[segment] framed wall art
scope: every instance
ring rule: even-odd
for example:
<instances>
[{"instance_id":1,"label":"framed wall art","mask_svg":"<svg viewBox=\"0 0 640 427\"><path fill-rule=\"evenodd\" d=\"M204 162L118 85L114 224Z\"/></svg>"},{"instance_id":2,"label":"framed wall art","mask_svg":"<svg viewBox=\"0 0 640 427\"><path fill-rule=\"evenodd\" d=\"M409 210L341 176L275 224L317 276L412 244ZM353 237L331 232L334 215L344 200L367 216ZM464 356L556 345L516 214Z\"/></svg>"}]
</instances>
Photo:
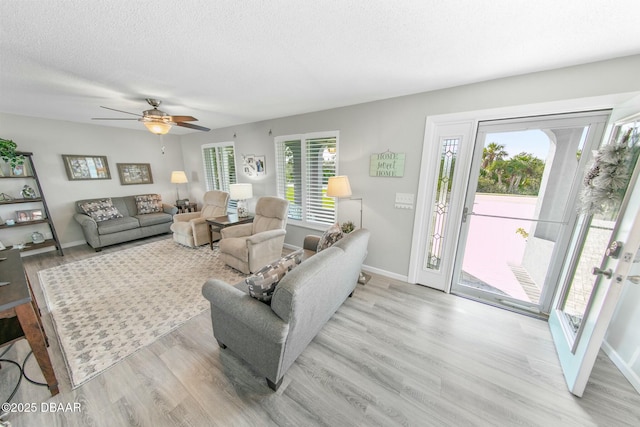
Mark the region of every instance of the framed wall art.
<instances>
[{"instance_id":1,"label":"framed wall art","mask_svg":"<svg viewBox=\"0 0 640 427\"><path fill-rule=\"evenodd\" d=\"M266 163L264 155L257 156L252 154L250 155L243 156L243 170L246 175L250 177L257 177L266 175Z\"/></svg>"},{"instance_id":2,"label":"framed wall art","mask_svg":"<svg viewBox=\"0 0 640 427\"><path fill-rule=\"evenodd\" d=\"M375 177L403 177L405 165L405 153L397 153L387 150L386 152L373 154L370 157L370 176Z\"/></svg>"},{"instance_id":3,"label":"framed wall art","mask_svg":"<svg viewBox=\"0 0 640 427\"><path fill-rule=\"evenodd\" d=\"M149 163L117 163L117 166L121 185L148 184L152 184L153 182L151 168Z\"/></svg>"},{"instance_id":4,"label":"framed wall art","mask_svg":"<svg viewBox=\"0 0 640 427\"><path fill-rule=\"evenodd\" d=\"M111 177L106 156L96 155L63 155L62 156L66 172L69 180L88 180L111 179Z\"/></svg>"}]
</instances>

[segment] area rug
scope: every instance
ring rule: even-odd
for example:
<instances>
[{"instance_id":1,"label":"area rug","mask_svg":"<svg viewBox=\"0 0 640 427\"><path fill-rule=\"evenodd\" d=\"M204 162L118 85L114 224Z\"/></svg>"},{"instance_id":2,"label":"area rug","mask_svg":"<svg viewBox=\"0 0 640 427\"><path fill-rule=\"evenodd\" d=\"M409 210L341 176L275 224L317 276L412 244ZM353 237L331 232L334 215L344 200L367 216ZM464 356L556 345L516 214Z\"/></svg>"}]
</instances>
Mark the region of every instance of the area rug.
<instances>
[{"instance_id":1,"label":"area rug","mask_svg":"<svg viewBox=\"0 0 640 427\"><path fill-rule=\"evenodd\" d=\"M171 238L39 271L38 273L74 389L138 350L171 331L208 308L210 303L201 295L202 284L209 278L218 278L233 285L244 278L243 274L225 265L218 257L218 248L210 249L208 245L197 248L188 248L175 243Z\"/></svg>"}]
</instances>

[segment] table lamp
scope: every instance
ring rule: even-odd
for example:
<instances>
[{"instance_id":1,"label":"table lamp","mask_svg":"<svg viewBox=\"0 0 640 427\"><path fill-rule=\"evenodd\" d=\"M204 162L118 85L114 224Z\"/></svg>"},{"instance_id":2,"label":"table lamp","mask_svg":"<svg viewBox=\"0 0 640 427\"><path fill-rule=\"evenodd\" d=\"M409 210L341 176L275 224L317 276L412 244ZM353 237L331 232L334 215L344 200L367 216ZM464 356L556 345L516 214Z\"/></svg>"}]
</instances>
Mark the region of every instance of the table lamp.
<instances>
[{"instance_id":1,"label":"table lamp","mask_svg":"<svg viewBox=\"0 0 640 427\"><path fill-rule=\"evenodd\" d=\"M187 177L185 172L183 171L172 171L171 178L170 182L176 184L177 194L176 204L179 204L180 199L179 192L179 184L183 184L188 183Z\"/></svg>"},{"instance_id":2,"label":"table lamp","mask_svg":"<svg viewBox=\"0 0 640 427\"><path fill-rule=\"evenodd\" d=\"M362 198L351 198L352 193L348 177L346 176L334 176L328 178L328 185L326 194L328 197L343 198L350 198L350 200L360 200L361 207L360 208L360 228L362 228L362 210L363 212L362 203Z\"/></svg>"},{"instance_id":3,"label":"table lamp","mask_svg":"<svg viewBox=\"0 0 640 427\"><path fill-rule=\"evenodd\" d=\"M237 201L237 213L239 218L245 218L249 216L246 204L246 200L253 197L252 188L252 184L248 183L238 183L236 184L230 184L229 189L230 199Z\"/></svg>"}]
</instances>

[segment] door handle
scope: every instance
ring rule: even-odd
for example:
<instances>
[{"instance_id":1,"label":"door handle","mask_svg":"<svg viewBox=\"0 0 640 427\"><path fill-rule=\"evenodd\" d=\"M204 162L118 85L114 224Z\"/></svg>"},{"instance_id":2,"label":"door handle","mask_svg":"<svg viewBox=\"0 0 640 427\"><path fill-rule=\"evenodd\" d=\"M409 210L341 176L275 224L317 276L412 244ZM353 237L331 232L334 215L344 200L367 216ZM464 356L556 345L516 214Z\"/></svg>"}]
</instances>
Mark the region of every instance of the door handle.
<instances>
[{"instance_id":1,"label":"door handle","mask_svg":"<svg viewBox=\"0 0 640 427\"><path fill-rule=\"evenodd\" d=\"M593 267L592 270L592 274L595 275L601 275L611 279L613 272L610 268L606 270L603 270L597 267Z\"/></svg>"},{"instance_id":2,"label":"door handle","mask_svg":"<svg viewBox=\"0 0 640 427\"><path fill-rule=\"evenodd\" d=\"M467 217L469 213L468 214L469 210L468 207L464 207L462 215L462 221L463 223L467 222Z\"/></svg>"},{"instance_id":3,"label":"door handle","mask_svg":"<svg viewBox=\"0 0 640 427\"><path fill-rule=\"evenodd\" d=\"M627 279L633 283L636 284L640 284L640 277L639 275L636 275L632 276L628 276Z\"/></svg>"}]
</instances>

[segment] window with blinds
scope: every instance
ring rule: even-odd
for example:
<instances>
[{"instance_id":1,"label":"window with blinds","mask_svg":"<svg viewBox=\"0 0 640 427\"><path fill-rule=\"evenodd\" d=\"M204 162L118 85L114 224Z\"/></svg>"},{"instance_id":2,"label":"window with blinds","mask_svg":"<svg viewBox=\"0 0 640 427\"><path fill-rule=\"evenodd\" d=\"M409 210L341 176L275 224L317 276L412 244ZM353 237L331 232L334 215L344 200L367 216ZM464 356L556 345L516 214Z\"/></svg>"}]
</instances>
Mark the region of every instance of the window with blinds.
<instances>
[{"instance_id":1,"label":"window with blinds","mask_svg":"<svg viewBox=\"0 0 640 427\"><path fill-rule=\"evenodd\" d=\"M237 182L236 176L235 155L234 142L224 142L202 145L202 151L204 170L204 174L207 191L214 190L229 191L229 185ZM230 207L235 208L235 201L230 201Z\"/></svg>"},{"instance_id":2,"label":"window with blinds","mask_svg":"<svg viewBox=\"0 0 640 427\"><path fill-rule=\"evenodd\" d=\"M290 202L289 213L289 219L312 225L330 225L336 222L336 207L334 198L326 196L328 178L337 174L337 154L338 132L296 135L279 137L275 138L278 196L286 199Z\"/></svg>"}]
</instances>

